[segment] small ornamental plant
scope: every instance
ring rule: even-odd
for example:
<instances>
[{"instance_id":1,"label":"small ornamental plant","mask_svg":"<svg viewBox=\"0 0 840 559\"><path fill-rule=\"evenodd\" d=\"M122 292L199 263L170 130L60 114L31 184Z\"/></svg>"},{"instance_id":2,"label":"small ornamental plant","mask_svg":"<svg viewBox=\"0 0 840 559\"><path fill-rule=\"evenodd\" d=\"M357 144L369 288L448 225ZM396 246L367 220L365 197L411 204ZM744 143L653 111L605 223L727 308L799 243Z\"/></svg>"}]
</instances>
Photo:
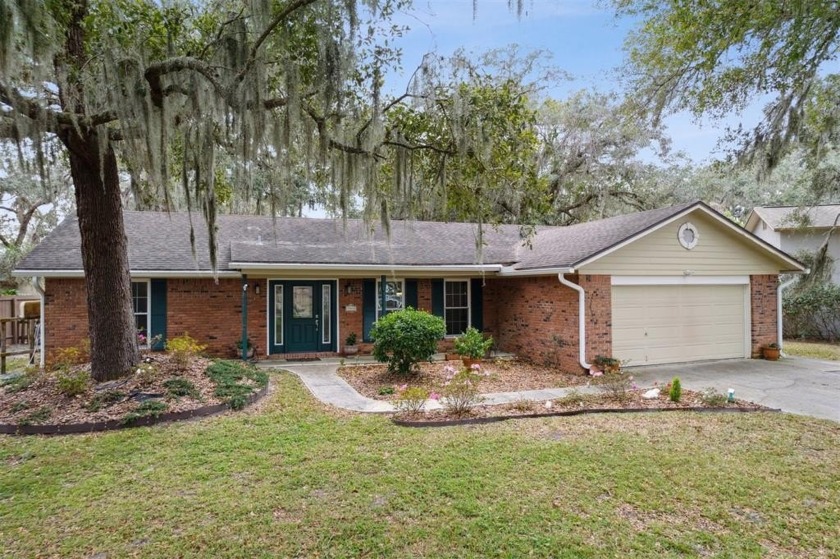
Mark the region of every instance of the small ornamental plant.
<instances>
[{"instance_id":1,"label":"small ornamental plant","mask_svg":"<svg viewBox=\"0 0 840 559\"><path fill-rule=\"evenodd\" d=\"M482 359L495 342L492 337L485 338L483 334L473 327L469 327L463 335L457 338L454 342L455 351L460 355L471 359Z\"/></svg>"},{"instance_id":2,"label":"small ornamental plant","mask_svg":"<svg viewBox=\"0 0 840 559\"><path fill-rule=\"evenodd\" d=\"M437 349L437 342L445 336L445 324L442 318L409 307L400 311L392 312L381 318L373 325L370 335L374 342L373 355L378 361L388 363L388 372L407 375L413 372L420 361L430 361Z\"/></svg>"},{"instance_id":3,"label":"small ornamental plant","mask_svg":"<svg viewBox=\"0 0 840 559\"><path fill-rule=\"evenodd\" d=\"M621 369L621 363L618 359L608 356L596 355L593 361L593 365L597 368L596 369L605 373L619 373Z\"/></svg>"},{"instance_id":4,"label":"small ornamental plant","mask_svg":"<svg viewBox=\"0 0 840 559\"><path fill-rule=\"evenodd\" d=\"M178 367L182 369L186 368L191 358L197 355L206 349L206 346L198 343L198 341L191 337L186 332L181 336L176 337L166 342L166 350L172 354L173 360Z\"/></svg>"},{"instance_id":5,"label":"small ornamental plant","mask_svg":"<svg viewBox=\"0 0 840 559\"><path fill-rule=\"evenodd\" d=\"M408 414L417 414L423 411L426 402L431 396L429 391L421 387L402 385L396 388L397 395L394 401L395 408L400 412Z\"/></svg>"},{"instance_id":6,"label":"small ornamental plant","mask_svg":"<svg viewBox=\"0 0 840 559\"><path fill-rule=\"evenodd\" d=\"M679 377L674 377L671 383L669 394L669 399L673 402L678 403L681 399L682 393L681 382Z\"/></svg>"},{"instance_id":7,"label":"small ornamental plant","mask_svg":"<svg viewBox=\"0 0 840 559\"><path fill-rule=\"evenodd\" d=\"M483 398L479 392L479 383L490 374L482 369L480 365L475 364L468 368L463 368L459 371L450 365L445 368L446 379L440 390L441 402L447 412L458 417L467 415L472 407L482 402Z\"/></svg>"}]
</instances>

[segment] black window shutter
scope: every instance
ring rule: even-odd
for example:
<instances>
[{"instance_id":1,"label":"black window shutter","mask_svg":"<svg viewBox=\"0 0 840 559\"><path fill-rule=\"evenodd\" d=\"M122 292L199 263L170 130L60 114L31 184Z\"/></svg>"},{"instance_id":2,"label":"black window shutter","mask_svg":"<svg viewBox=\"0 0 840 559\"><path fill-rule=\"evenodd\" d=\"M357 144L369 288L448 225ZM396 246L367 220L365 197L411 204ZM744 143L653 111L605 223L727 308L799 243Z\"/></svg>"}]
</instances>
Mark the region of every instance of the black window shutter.
<instances>
[{"instance_id":1,"label":"black window shutter","mask_svg":"<svg viewBox=\"0 0 840 559\"><path fill-rule=\"evenodd\" d=\"M151 279L150 307L151 316L150 329L150 333L151 337L160 336L159 340L155 342L151 350L160 351L165 348L167 329L167 288L166 279Z\"/></svg>"},{"instance_id":2,"label":"black window shutter","mask_svg":"<svg viewBox=\"0 0 840 559\"><path fill-rule=\"evenodd\" d=\"M471 313L471 325L478 330L483 330L483 280L480 278L473 278L471 281L471 299L470 303Z\"/></svg>"},{"instance_id":3,"label":"black window shutter","mask_svg":"<svg viewBox=\"0 0 840 559\"><path fill-rule=\"evenodd\" d=\"M376 319L376 280L372 279L365 279L363 282L363 341L370 342L370 331Z\"/></svg>"},{"instance_id":4,"label":"black window shutter","mask_svg":"<svg viewBox=\"0 0 840 559\"><path fill-rule=\"evenodd\" d=\"M410 280L405 280L405 307L411 307L417 310L418 304L418 284L417 280Z\"/></svg>"}]
</instances>

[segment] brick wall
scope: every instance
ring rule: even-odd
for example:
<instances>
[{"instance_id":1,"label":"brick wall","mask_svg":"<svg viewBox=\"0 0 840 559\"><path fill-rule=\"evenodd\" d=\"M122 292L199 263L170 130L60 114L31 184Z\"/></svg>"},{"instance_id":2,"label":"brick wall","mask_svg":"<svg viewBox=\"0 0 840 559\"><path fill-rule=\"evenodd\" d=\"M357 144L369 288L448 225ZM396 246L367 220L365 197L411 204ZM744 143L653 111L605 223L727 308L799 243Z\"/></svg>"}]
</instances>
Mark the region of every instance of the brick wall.
<instances>
[{"instance_id":1,"label":"brick wall","mask_svg":"<svg viewBox=\"0 0 840 559\"><path fill-rule=\"evenodd\" d=\"M751 352L753 357L761 357L761 347L779 341L777 329L778 324L777 297L778 275L751 275L750 280L751 306Z\"/></svg>"},{"instance_id":2,"label":"brick wall","mask_svg":"<svg viewBox=\"0 0 840 559\"><path fill-rule=\"evenodd\" d=\"M209 353L222 356L232 356L236 342L241 338L242 284L241 279L219 279L217 284L211 279L167 279L167 336L171 338L187 333L207 347ZM267 290L265 280L249 280L248 295L248 336L257 347L257 355L266 355L266 304ZM260 283L260 295L255 294L255 283Z\"/></svg>"},{"instance_id":3,"label":"brick wall","mask_svg":"<svg viewBox=\"0 0 840 559\"><path fill-rule=\"evenodd\" d=\"M500 350L516 353L519 357L539 364L555 367L566 372L583 373L579 363L579 345L578 296L577 292L560 284L555 276L549 277L488 279L485 291L485 326L493 332ZM587 338L587 360L598 354L610 355L611 351L611 289L609 276L585 275L571 278L586 290Z\"/></svg>"},{"instance_id":4,"label":"brick wall","mask_svg":"<svg viewBox=\"0 0 840 559\"><path fill-rule=\"evenodd\" d=\"M45 319L45 342L47 354L58 348L76 346L84 339L89 337L89 327L87 311L86 290L84 279L47 278L45 282L45 291L46 295L44 311Z\"/></svg>"}]
</instances>

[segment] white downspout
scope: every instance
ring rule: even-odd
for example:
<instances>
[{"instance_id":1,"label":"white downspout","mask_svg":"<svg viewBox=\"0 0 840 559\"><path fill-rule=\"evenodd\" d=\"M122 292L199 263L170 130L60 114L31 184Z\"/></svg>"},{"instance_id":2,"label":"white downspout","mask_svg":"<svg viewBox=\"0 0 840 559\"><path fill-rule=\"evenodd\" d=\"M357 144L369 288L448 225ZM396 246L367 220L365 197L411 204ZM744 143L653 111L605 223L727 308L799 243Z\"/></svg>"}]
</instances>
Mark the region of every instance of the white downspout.
<instances>
[{"instance_id":1,"label":"white downspout","mask_svg":"<svg viewBox=\"0 0 840 559\"><path fill-rule=\"evenodd\" d=\"M558 273L558 279L561 284L578 292L579 314L579 362L582 367L588 371L592 367L586 360L586 340L585 317L585 290L580 286L571 282L565 278L565 273ZM570 269L568 273L573 273L575 269Z\"/></svg>"},{"instance_id":2,"label":"white downspout","mask_svg":"<svg viewBox=\"0 0 840 559\"><path fill-rule=\"evenodd\" d=\"M45 366L45 291L40 284L40 278L36 277L32 277L32 284L35 290L39 293L40 299L40 317L39 340L40 349L39 352L39 367L44 370Z\"/></svg>"},{"instance_id":3,"label":"white downspout","mask_svg":"<svg viewBox=\"0 0 840 559\"><path fill-rule=\"evenodd\" d=\"M783 292L795 282L797 278L794 278L777 286L777 342L780 348L781 353L784 355L783 348Z\"/></svg>"}]
</instances>

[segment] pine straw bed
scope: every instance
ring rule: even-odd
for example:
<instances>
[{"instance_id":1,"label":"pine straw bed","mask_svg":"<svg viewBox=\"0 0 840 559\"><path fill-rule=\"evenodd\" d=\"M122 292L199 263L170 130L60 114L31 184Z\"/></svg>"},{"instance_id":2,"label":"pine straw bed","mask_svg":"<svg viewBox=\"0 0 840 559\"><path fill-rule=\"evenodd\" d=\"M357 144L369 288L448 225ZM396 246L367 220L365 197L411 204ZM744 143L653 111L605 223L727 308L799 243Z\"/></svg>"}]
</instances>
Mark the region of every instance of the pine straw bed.
<instances>
[{"instance_id":1,"label":"pine straw bed","mask_svg":"<svg viewBox=\"0 0 840 559\"><path fill-rule=\"evenodd\" d=\"M190 411L207 406L225 403L226 399L216 394L218 386L205 372L214 361L201 357L191 357L184 367L178 365L169 353L149 353L128 377L96 384L90 383L80 395L68 396L59 391L59 375L74 374L91 370L88 363L71 367L64 373L58 371L25 373L23 377L6 382L0 389L0 424L19 425L37 425L41 424L62 425L120 420L128 421L138 413L144 413L141 407L145 402L159 402L166 406L150 414ZM242 378L238 383L256 390L261 388L260 383L250 378ZM172 383L164 384L174 379L190 393L177 395ZM143 373L139 369L151 366L157 370L153 373Z\"/></svg>"},{"instance_id":2,"label":"pine straw bed","mask_svg":"<svg viewBox=\"0 0 840 559\"><path fill-rule=\"evenodd\" d=\"M381 389L392 389L404 385L421 387L431 391L438 389L446 380L445 368L449 366L459 369L464 366L461 361L445 361L419 364L419 372L409 376L388 373L386 364L345 365L339 368L338 374L359 392L367 397L383 400L391 400L395 398L395 394L380 394ZM510 392L587 385L591 378L583 375L575 375L533 365L514 359L499 359L481 363L482 370L490 375L481 381L480 393Z\"/></svg>"}]
</instances>

